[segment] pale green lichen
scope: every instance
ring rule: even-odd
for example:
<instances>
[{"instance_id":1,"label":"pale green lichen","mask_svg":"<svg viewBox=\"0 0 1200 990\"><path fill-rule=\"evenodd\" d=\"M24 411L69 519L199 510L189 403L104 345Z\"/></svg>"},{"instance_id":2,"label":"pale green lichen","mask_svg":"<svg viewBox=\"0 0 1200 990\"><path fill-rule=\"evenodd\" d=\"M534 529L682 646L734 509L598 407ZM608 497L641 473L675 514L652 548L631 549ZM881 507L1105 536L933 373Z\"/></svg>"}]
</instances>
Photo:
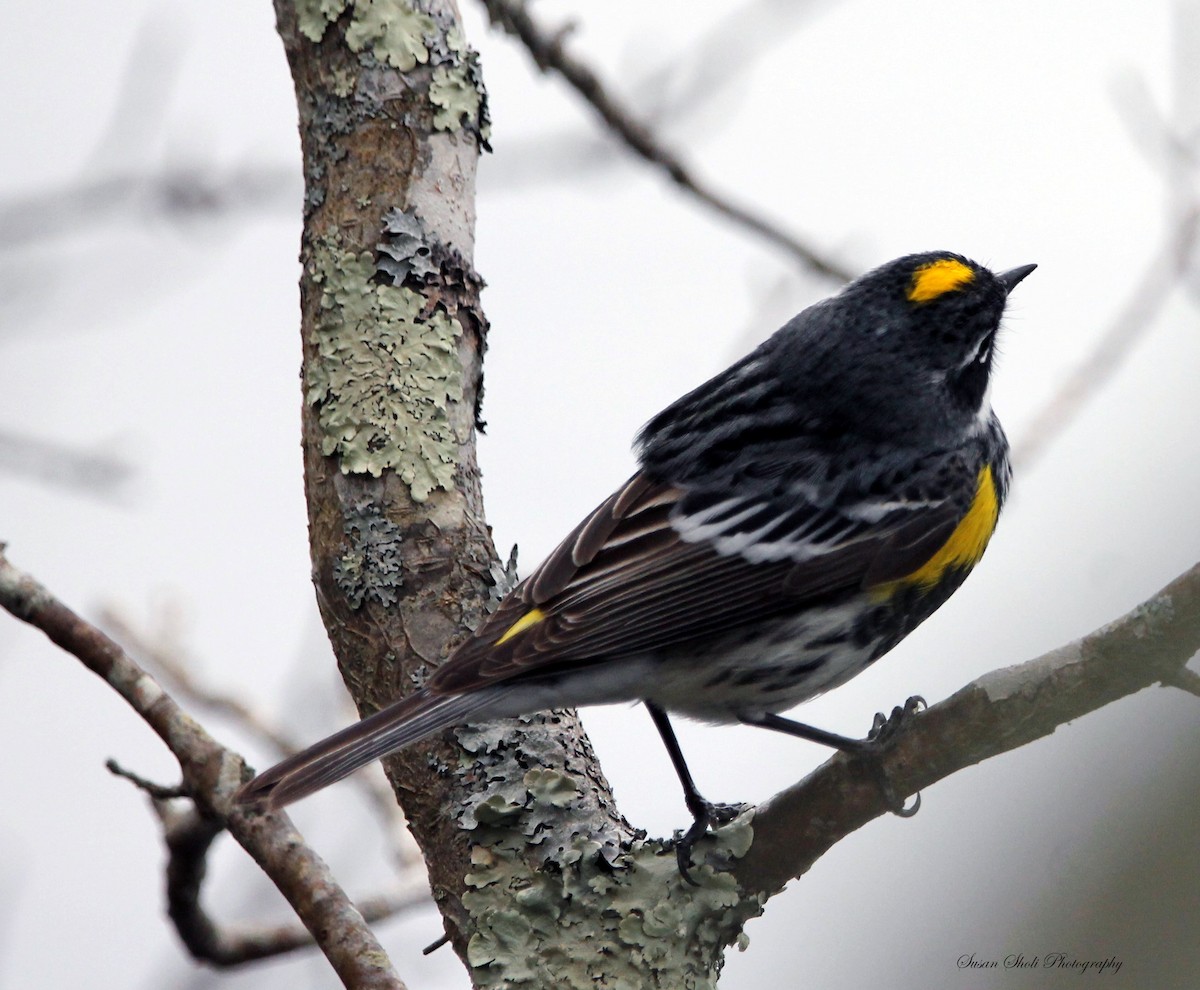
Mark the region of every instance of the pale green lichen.
<instances>
[{"instance_id":1,"label":"pale green lichen","mask_svg":"<svg viewBox=\"0 0 1200 990\"><path fill-rule=\"evenodd\" d=\"M357 53L369 47L377 59L404 72L429 60L427 37L434 34L436 26L432 17L414 9L412 5L401 0L353 0L353 16L346 32L346 43L351 50ZM299 31L314 43L321 41L329 24L338 19L350 4L351 0L294 0Z\"/></svg>"},{"instance_id":2,"label":"pale green lichen","mask_svg":"<svg viewBox=\"0 0 1200 990\"><path fill-rule=\"evenodd\" d=\"M456 734L467 755L462 766L484 785L457 816L472 840L471 865L462 902L473 920L467 955L477 987L515 988L551 985L589 990L597 986L629 988L660 986L714 989L728 944L744 945L743 924L761 913L764 897L745 895L726 868L746 852L753 838L750 811L699 843L692 872L701 885L693 888L681 879L673 851L660 842L638 839L615 844L613 824L596 810L589 792L579 790L575 777L554 766L553 733L526 732L521 719L460 728Z\"/></svg>"},{"instance_id":3,"label":"pale green lichen","mask_svg":"<svg viewBox=\"0 0 1200 990\"><path fill-rule=\"evenodd\" d=\"M486 92L477 52L471 49L458 26L454 24L446 33L444 51L438 51L430 91L431 103L436 107L434 121L435 128L456 131L464 127L474 132L484 150L489 150L490 123Z\"/></svg>"},{"instance_id":4,"label":"pale green lichen","mask_svg":"<svg viewBox=\"0 0 1200 990\"><path fill-rule=\"evenodd\" d=\"M317 350L306 377L306 401L317 410L324 454L339 456L343 473L368 473L378 478L385 469L395 470L417 501L424 501L433 489L452 487L458 443L448 416L449 405L462 399L463 392L457 345L463 327L440 309L424 315L425 298L409 289L374 283L375 260L370 252L351 253L340 249L332 235L316 240L310 265L312 280L321 287L320 311L314 323L311 341Z\"/></svg>"},{"instance_id":5,"label":"pale green lichen","mask_svg":"<svg viewBox=\"0 0 1200 990\"><path fill-rule=\"evenodd\" d=\"M332 88L335 95L343 99L351 95L356 85L356 74L347 67L336 67L332 73Z\"/></svg>"},{"instance_id":6,"label":"pale green lichen","mask_svg":"<svg viewBox=\"0 0 1200 990\"><path fill-rule=\"evenodd\" d=\"M455 24L450 26L445 35L445 46L448 51L456 53L464 53L470 50L464 33L458 25Z\"/></svg>"},{"instance_id":7,"label":"pale green lichen","mask_svg":"<svg viewBox=\"0 0 1200 990\"><path fill-rule=\"evenodd\" d=\"M369 47L377 59L401 71L407 71L428 61L430 55L425 39L436 32L436 24L432 17L416 10L409 4L393 0L355 0L353 20L346 33L347 46L354 52L359 52Z\"/></svg>"},{"instance_id":8,"label":"pale green lichen","mask_svg":"<svg viewBox=\"0 0 1200 990\"><path fill-rule=\"evenodd\" d=\"M434 69L429 91L430 100L437 109L432 120L436 129L451 131L458 131L464 124L474 124L478 118L482 96L471 78L468 66L464 61L451 66L439 66Z\"/></svg>"},{"instance_id":9,"label":"pale green lichen","mask_svg":"<svg viewBox=\"0 0 1200 990\"><path fill-rule=\"evenodd\" d=\"M295 0L298 26L302 34L314 43L321 42L328 24L337 19L348 5L349 0Z\"/></svg>"},{"instance_id":10,"label":"pale green lichen","mask_svg":"<svg viewBox=\"0 0 1200 990\"><path fill-rule=\"evenodd\" d=\"M578 790L572 778L554 769L533 769L524 774L523 783L534 801L560 808L566 808L578 795Z\"/></svg>"},{"instance_id":11,"label":"pale green lichen","mask_svg":"<svg viewBox=\"0 0 1200 990\"><path fill-rule=\"evenodd\" d=\"M460 28L454 23L442 34L435 18L403 0L294 0L299 31L314 43L322 40L328 27L350 7L352 13L344 34L347 47L355 53L369 52L378 61L406 73L418 65L434 65L429 85L429 98L434 110L434 128L454 132L468 126L486 148L490 126L477 53L470 49ZM333 72L332 91L343 100L355 92L355 75L343 66Z\"/></svg>"},{"instance_id":12,"label":"pale green lichen","mask_svg":"<svg viewBox=\"0 0 1200 990\"><path fill-rule=\"evenodd\" d=\"M462 899L476 927L468 943L468 959L478 986L512 988L555 984L567 988L671 986L715 989L726 944L746 945L743 923L761 913L763 897L746 897L731 876L703 865L693 872L702 886L690 887L681 880L674 857L653 843L637 842L611 866L597 855L598 845L582 840L561 854L559 865L533 870L515 853L524 841L516 830L493 836L483 831L490 844L472 848L473 871L465 878L468 888ZM747 846L750 824L740 819L710 840L711 846L729 857Z\"/></svg>"}]
</instances>

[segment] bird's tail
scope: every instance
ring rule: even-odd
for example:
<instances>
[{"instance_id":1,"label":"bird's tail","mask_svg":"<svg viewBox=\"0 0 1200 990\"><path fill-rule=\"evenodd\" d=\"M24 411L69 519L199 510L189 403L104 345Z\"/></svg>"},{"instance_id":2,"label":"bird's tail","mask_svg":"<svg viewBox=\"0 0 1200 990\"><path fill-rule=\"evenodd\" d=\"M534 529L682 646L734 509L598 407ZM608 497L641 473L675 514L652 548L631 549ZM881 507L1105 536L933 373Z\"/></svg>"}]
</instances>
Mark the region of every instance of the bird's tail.
<instances>
[{"instance_id":1,"label":"bird's tail","mask_svg":"<svg viewBox=\"0 0 1200 990\"><path fill-rule=\"evenodd\" d=\"M363 766L424 738L446 727L467 721L488 704L480 695L437 696L424 689L381 710L286 759L262 773L238 790L234 798L236 803L254 806L262 810L276 809L307 796L341 779Z\"/></svg>"}]
</instances>

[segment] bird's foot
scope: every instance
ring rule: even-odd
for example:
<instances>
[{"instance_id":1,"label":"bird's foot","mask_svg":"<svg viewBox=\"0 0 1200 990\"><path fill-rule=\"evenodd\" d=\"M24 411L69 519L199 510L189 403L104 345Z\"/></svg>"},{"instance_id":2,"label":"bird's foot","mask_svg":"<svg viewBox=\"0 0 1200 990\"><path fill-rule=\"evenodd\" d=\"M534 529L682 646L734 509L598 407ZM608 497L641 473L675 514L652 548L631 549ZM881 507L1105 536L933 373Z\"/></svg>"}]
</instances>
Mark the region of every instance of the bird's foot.
<instances>
[{"instance_id":1,"label":"bird's foot","mask_svg":"<svg viewBox=\"0 0 1200 990\"><path fill-rule=\"evenodd\" d=\"M720 827L731 822L751 806L744 804L716 804L697 795L688 801L688 807L695 821L685 833L676 832L673 841L679 872L684 881L693 886L701 886L691 875L692 852L695 845L707 832L710 827Z\"/></svg>"},{"instance_id":2,"label":"bird's foot","mask_svg":"<svg viewBox=\"0 0 1200 990\"><path fill-rule=\"evenodd\" d=\"M921 796L917 792L911 806L906 806L904 801L896 793L894 787L881 762L882 751L896 736L904 725L908 724L916 714L928 707L925 699L919 696L912 696L901 706L894 707L890 715L876 714L871 728L866 739L862 740L857 752L865 758L873 773L888 805L893 814L905 818L915 816L921 805Z\"/></svg>"}]
</instances>

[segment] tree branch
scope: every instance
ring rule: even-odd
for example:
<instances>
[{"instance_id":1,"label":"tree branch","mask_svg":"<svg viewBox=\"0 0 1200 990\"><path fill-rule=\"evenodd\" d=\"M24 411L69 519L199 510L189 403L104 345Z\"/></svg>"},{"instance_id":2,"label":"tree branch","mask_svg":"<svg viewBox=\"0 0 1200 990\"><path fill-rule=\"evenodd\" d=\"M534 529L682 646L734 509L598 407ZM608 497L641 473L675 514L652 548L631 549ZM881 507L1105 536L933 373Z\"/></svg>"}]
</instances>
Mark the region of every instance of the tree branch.
<instances>
[{"instance_id":1,"label":"tree branch","mask_svg":"<svg viewBox=\"0 0 1200 990\"><path fill-rule=\"evenodd\" d=\"M125 778L147 794L152 808L161 825L169 855L166 871L167 911L184 946L194 958L220 968L233 968L258 960L316 947L316 942L306 929L296 924L227 926L219 924L205 911L200 894L207 871L207 854L214 840L226 829L222 821L202 815L193 805L181 810L173 801L189 798L183 786L164 786L148 780L109 759L105 766L115 775ZM426 884L414 882L406 888L357 900L356 905L368 925L430 903Z\"/></svg>"},{"instance_id":2,"label":"tree branch","mask_svg":"<svg viewBox=\"0 0 1200 990\"><path fill-rule=\"evenodd\" d=\"M89 496L121 501L128 496L128 490L135 471L132 465L118 456L47 440L0 431L0 472L29 477L41 482L75 491L86 492ZM0 216L0 230L5 229Z\"/></svg>"},{"instance_id":3,"label":"tree branch","mask_svg":"<svg viewBox=\"0 0 1200 990\"><path fill-rule=\"evenodd\" d=\"M961 769L1051 734L1057 727L1154 684L1195 684L1195 675L1184 667L1200 648L1200 567L1199 563L1123 617L1074 642L1025 663L989 673L907 723L888 748L882 767L901 796L917 792ZM863 763L838 754L803 780L760 805L753 820L754 843L733 870L745 890L772 892L805 873L836 842L888 810L876 782Z\"/></svg>"},{"instance_id":4,"label":"tree branch","mask_svg":"<svg viewBox=\"0 0 1200 990\"><path fill-rule=\"evenodd\" d=\"M482 0L490 18L497 25L520 40L540 70L557 72L597 113L612 133L637 155L658 168L676 185L725 218L763 238L815 273L844 283L854 277L850 271L818 250L804 243L765 217L737 203L696 177L682 158L664 146L651 129L617 98L588 65L564 50L565 31L550 36L534 22L524 3L517 0Z\"/></svg>"},{"instance_id":5,"label":"tree branch","mask_svg":"<svg viewBox=\"0 0 1200 990\"><path fill-rule=\"evenodd\" d=\"M280 725L274 723L252 705L231 694L219 691L202 682L194 673L188 655L173 642L166 630L152 637L142 632L115 607L109 606L101 610L100 623L154 671L165 677L171 690L192 706L228 719L241 730L265 743L280 758L301 750L303 744ZM407 875L417 872L424 876L424 861L405 825L403 814L381 774L373 772L355 775L352 782L358 787L389 837L396 864ZM144 788L144 782L121 770L121 774L130 778Z\"/></svg>"},{"instance_id":6,"label":"tree branch","mask_svg":"<svg viewBox=\"0 0 1200 990\"><path fill-rule=\"evenodd\" d=\"M169 855L167 870L168 913L188 950L197 959L221 968L229 968L315 946L313 936L308 930L296 924L226 927L215 922L202 906L200 894L207 867L207 854L212 842L223 830L222 824L191 809L180 811L171 809L156 802L156 809L162 822ZM426 889L410 889L406 891L361 900L356 906L366 923L371 924L430 902Z\"/></svg>"},{"instance_id":7,"label":"tree branch","mask_svg":"<svg viewBox=\"0 0 1200 990\"><path fill-rule=\"evenodd\" d=\"M259 815L231 808L230 797L250 775L240 755L220 745L109 637L68 608L32 577L12 566L0 546L0 605L20 620L41 630L48 638L108 683L161 738L180 763L184 785L202 817L223 824L281 891L320 946L346 987L368 990L403 990L403 985L358 910L334 880L325 863L308 847L285 814Z\"/></svg>"}]
</instances>

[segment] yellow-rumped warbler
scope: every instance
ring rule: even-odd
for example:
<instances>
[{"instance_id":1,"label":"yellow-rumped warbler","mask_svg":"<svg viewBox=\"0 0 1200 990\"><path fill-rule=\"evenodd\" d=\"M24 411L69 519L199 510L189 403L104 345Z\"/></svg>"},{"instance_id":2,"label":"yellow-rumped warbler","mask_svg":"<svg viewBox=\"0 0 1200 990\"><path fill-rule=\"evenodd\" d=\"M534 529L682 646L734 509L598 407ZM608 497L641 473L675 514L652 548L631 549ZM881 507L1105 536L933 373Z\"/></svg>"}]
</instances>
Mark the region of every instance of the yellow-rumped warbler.
<instances>
[{"instance_id":1,"label":"yellow-rumped warbler","mask_svg":"<svg viewBox=\"0 0 1200 990\"><path fill-rule=\"evenodd\" d=\"M665 714L668 710L711 722L759 725L850 749L862 742L815 730L777 714L847 681L893 647L948 598L980 558L993 532L1010 478L1007 441L987 398L995 341L1009 291L1036 267L1030 264L998 275L954 253L935 252L905 257L884 265L795 317L753 352L653 417L636 439L641 469L586 518L530 576L519 584L416 693L280 763L243 787L238 800L274 808L306 796L365 764L449 726L553 708L639 700L647 704L679 774L695 822L679 852L685 877L689 847L723 811L698 795Z\"/></svg>"}]
</instances>

